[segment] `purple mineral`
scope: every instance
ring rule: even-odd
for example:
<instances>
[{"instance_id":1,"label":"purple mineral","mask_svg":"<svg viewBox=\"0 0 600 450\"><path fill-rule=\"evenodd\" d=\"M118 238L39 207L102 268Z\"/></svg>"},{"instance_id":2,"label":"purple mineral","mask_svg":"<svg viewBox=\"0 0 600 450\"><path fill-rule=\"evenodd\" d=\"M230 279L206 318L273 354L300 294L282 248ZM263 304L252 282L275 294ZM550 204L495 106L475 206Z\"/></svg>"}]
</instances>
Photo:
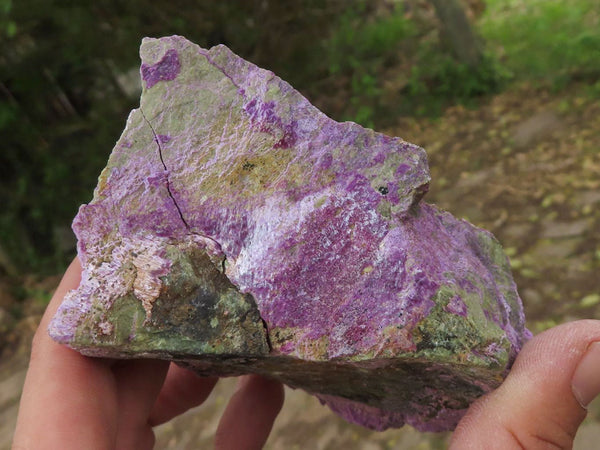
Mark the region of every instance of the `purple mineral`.
<instances>
[{"instance_id":1,"label":"purple mineral","mask_svg":"<svg viewBox=\"0 0 600 450\"><path fill-rule=\"evenodd\" d=\"M314 394L347 420L378 430L410 424L421 430L451 430L474 399L499 385L529 334L524 325L523 311L504 252L491 234L421 201L430 181L425 152L413 144L369 130L350 122L338 123L325 116L281 78L242 59L221 45L207 51L178 36L144 40L141 47L143 90L140 108L133 111L100 179L91 202L82 206L74 222L80 259L84 268L81 285L69 294L50 325L51 337L88 355L130 358L152 357L172 360L199 373L226 376L257 372Z\"/></svg>"}]
</instances>

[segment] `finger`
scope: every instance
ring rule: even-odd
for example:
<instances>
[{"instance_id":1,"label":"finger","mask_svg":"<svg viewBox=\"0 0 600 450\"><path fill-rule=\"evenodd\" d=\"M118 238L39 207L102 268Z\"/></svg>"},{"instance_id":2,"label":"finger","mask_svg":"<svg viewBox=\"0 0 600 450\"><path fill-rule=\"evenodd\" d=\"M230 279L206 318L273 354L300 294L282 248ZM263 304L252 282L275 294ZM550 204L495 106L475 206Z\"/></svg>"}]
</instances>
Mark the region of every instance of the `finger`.
<instances>
[{"instance_id":1,"label":"finger","mask_svg":"<svg viewBox=\"0 0 600 450\"><path fill-rule=\"evenodd\" d=\"M52 297L46 309L42 318L36 334L36 339L47 340L53 342L46 331L50 321L55 314L58 308L62 302L65 295L70 291L77 288L81 281L81 275L82 269L78 258L75 258L68 267Z\"/></svg>"},{"instance_id":2,"label":"finger","mask_svg":"<svg viewBox=\"0 0 600 450\"><path fill-rule=\"evenodd\" d=\"M118 402L118 426L116 444L116 449L153 449L155 437L148 419L153 406L159 393L167 372L169 365L168 361L146 360L130 360L128 361L120 361L113 365L112 370L115 377Z\"/></svg>"},{"instance_id":3,"label":"finger","mask_svg":"<svg viewBox=\"0 0 600 450\"><path fill-rule=\"evenodd\" d=\"M190 409L203 403L212 391L218 379L215 377L202 377L198 376L191 371L171 363L167 375L165 382L155 403L151 413L149 423L154 426L159 425L166 422Z\"/></svg>"},{"instance_id":4,"label":"finger","mask_svg":"<svg viewBox=\"0 0 600 450\"><path fill-rule=\"evenodd\" d=\"M571 448L575 434L586 414L583 404L587 403L600 392L600 352L597 344L589 345L600 340L600 321L586 320L561 325L536 336L524 346L507 378L500 388L477 401L458 425L451 442L451 449L560 448Z\"/></svg>"},{"instance_id":5,"label":"finger","mask_svg":"<svg viewBox=\"0 0 600 450\"><path fill-rule=\"evenodd\" d=\"M215 448L222 450L241 449L246 450L261 449L266 441L273 425L275 419L283 404L284 392L281 383L254 375L240 377L237 390L230 400L217 429L215 440Z\"/></svg>"},{"instance_id":6,"label":"finger","mask_svg":"<svg viewBox=\"0 0 600 450\"><path fill-rule=\"evenodd\" d=\"M89 443L88 449L113 448L116 434L116 413L117 401L114 379L108 365L100 360L85 357L74 351L53 341L47 334L47 325L67 292L77 287L80 281L81 268L77 259L68 268L48 307L34 338L30 363L22 395L14 442L15 448L57 449L80 449L83 442Z\"/></svg>"}]
</instances>

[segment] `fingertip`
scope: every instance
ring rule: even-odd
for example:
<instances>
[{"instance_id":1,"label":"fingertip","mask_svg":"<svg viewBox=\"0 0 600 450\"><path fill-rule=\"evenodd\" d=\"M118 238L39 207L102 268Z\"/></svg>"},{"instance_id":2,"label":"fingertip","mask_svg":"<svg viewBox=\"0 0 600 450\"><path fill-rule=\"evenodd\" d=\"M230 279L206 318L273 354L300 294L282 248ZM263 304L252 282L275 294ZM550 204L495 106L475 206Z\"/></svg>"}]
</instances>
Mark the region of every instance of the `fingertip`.
<instances>
[{"instance_id":1,"label":"fingertip","mask_svg":"<svg viewBox=\"0 0 600 450\"><path fill-rule=\"evenodd\" d=\"M114 376L117 399L118 429L115 448L124 449L134 449L151 448L154 440L154 433L148 419L161 389L169 367L168 361L158 360L141 359L137 360L117 360L111 368Z\"/></svg>"},{"instance_id":2,"label":"fingertip","mask_svg":"<svg viewBox=\"0 0 600 450\"><path fill-rule=\"evenodd\" d=\"M283 405L284 399L284 389L281 382L261 376L255 375L248 375L245 385L245 389L251 390L255 396L260 396L265 405L265 409L268 409L275 416L279 413Z\"/></svg>"},{"instance_id":3,"label":"fingertip","mask_svg":"<svg viewBox=\"0 0 600 450\"><path fill-rule=\"evenodd\" d=\"M453 448L477 448L487 442L493 448L507 448L513 445L523 445L527 448L533 448L537 445L555 445L561 448L569 448L586 413L574 394L576 390L578 368L583 366L580 381L584 380L581 389L585 396L584 401L588 401L596 395L600 385L597 381L600 367L600 352L595 352L586 364L584 356L592 343L600 340L600 320L583 320L557 326L534 337L524 346L507 378L499 388L476 402L456 429L451 442Z\"/></svg>"},{"instance_id":4,"label":"fingertip","mask_svg":"<svg viewBox=\"0 0 600 450\"><path fill-rule=\"evenodd\" d=\"M284 389L280 382L257 375L249 375L240 377L236 391L230 400L228 405L219 424L215 438L215 449L261 449L266 441L276 418L283 405L284 397Z\"/></svg>"},{"instance_id":5,"label":"fingertip","mask_svg":"<svg viewBox=\"0 0 600 450\"><path fill-rule=\"evenodd\" d=\"M180 367L176 363L171 363L167 373L166 379L150 415L149 423L153 426L156 426L166 422L190 409L203 403L210 394L218 380L216 377L200 377L190 370Z\"/></svg>"},{"instance_id":6,"label":"fingertip","mask_svg":"<svg viewBox=\"0 0 600 450\"><path fill-rule=\"evenodd\" d=\"M596 341L591 343L588 347L584 355L578 364L572 379L572 389L575 397L584 410L600 392L600 342Z\"/></svg>"},{"instance_id":7,"label":"fingertip","mask_svg":"<svg viewBox=\"0 0 600 450\"><path fill-rule=\"evenodd\" d=\"M48 338L49 341L50 339L47 332L48 325L68 292L78 287L81 281L82 269L79 259L76 257L71 263L65 272L48 305L41 320L38 328L34 337L34 342L38 340Z\"/></svg>"}]
</instances>

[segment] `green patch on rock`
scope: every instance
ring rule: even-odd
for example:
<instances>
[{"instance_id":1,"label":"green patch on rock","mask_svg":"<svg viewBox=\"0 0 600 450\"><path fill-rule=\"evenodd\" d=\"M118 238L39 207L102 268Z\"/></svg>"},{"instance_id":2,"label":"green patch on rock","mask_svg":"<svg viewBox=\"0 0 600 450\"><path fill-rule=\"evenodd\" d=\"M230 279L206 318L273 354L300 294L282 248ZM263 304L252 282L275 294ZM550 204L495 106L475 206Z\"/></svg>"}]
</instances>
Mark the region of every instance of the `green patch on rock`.
<instances>
[{"instance_id":1,"label":"green patch on rock","mask_svg":"<svg viewBox=\"0 0 600 450\"><path fill-rule=\"evenodd\" d=\"M434 361L456 363L469 363L473 365L495 368L506 366L508 362L510 343L502 337L506 334L495 322L487 319L483 312L480 301L477 295L469 294L454 286L442 286L433 298L436 304L425 319L420 322L413 333L417 347L416 357L424 357ZM466 314L449 314L447 310L449 303L458 296L466 305Z\"/></svg>"},{"instance_id":2,"label":"green patch on rock","mask_svg":"<svg viewBox=\"0 0 600 450\"><path fill-rule=\"evenodd\" d=\"M213 354L251 356L264 355L269 352L266 331L252 296L240 293L218 269L203 250L170 246L167 251L173 263L169 275L163 277L163 288L152 306L151 316L147 317L142 303L131 293L115 299L107 311L99 307L78 327L73 346L84 347L93 344L98 347L112 347L122 354L185 354L191 356Z\"/></svg>"}]
</instances>

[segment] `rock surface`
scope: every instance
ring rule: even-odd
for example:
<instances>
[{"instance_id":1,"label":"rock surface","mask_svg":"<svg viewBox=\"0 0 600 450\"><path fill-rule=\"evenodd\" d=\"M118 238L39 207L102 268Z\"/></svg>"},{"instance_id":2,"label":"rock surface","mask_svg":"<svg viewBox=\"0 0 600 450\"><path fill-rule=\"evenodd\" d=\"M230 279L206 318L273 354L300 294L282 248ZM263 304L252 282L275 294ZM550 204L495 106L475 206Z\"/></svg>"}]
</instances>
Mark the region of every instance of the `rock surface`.
<instances>
[{"instance_id":1,"label":"rock surface","mask_svg":"<svg viewBox=\"0 0 600 450\"><path fill-rule=\"evenodd\" d=\"M175 360L201 374L234 375L253 372L267 375L315 394L345 419L377 430L410 424L421 430L451 430L474 399L499 385L529 333L524 327L523 311L504 253L492 235L420 201L428 187L429 175L425 152L417 146L348 123L338 123L326 117L284 81L240 58L221 45L206 51L180 37L144 40L141 48L143 91L140 108L133 111L100 179L91 203L82 206L73 224L84 271L80 287L69 294L49 327L52 338L90 355L117 357L154 357Z\"/></svg>"}]
</instances>

